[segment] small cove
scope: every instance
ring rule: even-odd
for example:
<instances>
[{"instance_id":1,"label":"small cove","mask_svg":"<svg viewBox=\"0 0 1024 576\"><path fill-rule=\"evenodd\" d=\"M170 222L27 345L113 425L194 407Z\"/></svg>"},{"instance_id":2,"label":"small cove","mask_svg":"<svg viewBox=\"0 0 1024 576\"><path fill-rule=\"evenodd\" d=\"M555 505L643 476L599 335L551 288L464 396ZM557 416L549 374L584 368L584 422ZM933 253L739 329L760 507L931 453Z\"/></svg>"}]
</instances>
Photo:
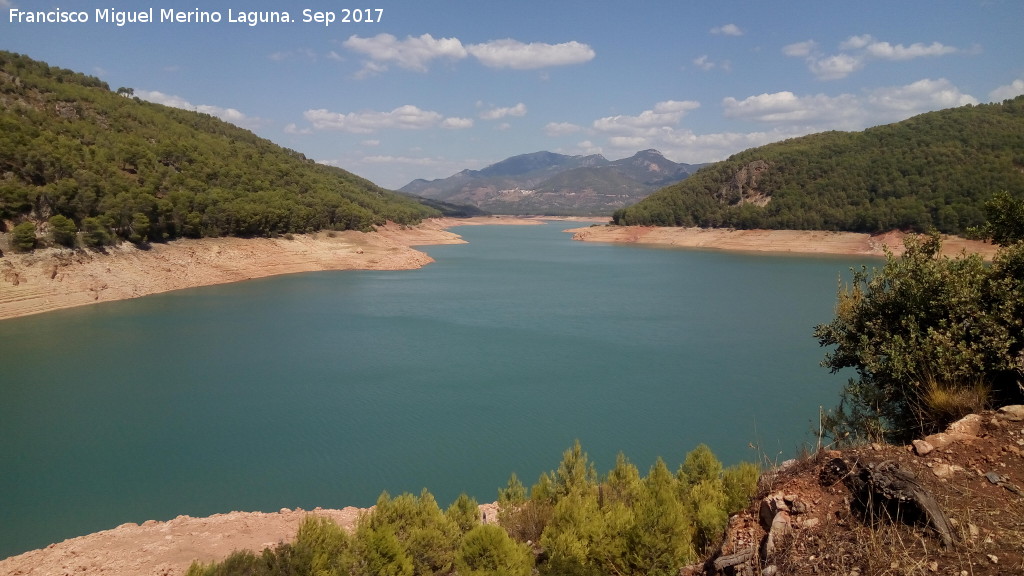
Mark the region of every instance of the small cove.
<instances>
[{"instance_id":1,"label":"small cove","mask_svg":"<svg viewBox=\"0 0 1024 576\"><path fill-rule=\"evenodd\" d=\"M444 506L462 492L490 502L513 471L527 484L557 465L562 453L577 437L603 474L621 450L644 471L661 455L673 470L697 443L706 442L723 461L789 458L809 435L819 405L831 406L844 379L817 366L823 354L811 335L812 326L831 319L837 277L863 261L848 257L785 257L571 242L561 222L538 226L481 226L456 229L469 244L423 247L437 262L417 271L310 273L188 290L0 322L4 347L0 442L0 558L121 523L231 511L371 505L379 494L429 489Z\"/></svg>"}]
</instances>

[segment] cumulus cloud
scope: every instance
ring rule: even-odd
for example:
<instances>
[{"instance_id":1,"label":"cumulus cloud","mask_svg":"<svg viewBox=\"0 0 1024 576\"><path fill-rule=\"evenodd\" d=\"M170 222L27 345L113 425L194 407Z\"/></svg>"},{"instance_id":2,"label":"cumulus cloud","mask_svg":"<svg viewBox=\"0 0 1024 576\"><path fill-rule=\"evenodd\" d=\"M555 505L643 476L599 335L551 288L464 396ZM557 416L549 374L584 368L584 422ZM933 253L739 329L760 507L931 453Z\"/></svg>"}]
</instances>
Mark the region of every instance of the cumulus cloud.
<instances>
[{"instance_id":1,"label":"cumulus cloud","mask_svg":"<svg viewBox=\"0 0 1024 576\"><path fill-rule=\"evenodd\" d=\"M372 37L364 38L353 35L343 42L343 46L368 57L370 62L364 72L380 72L386 70L388 64L392 63L406 69L422 72L426 71L430 62L441 58L457 60L467 57L467 51L458 38L435 38L429 34L424 34L418 37L408 37L404 40L400 40L392 34L382 33Z\"/></svg>"},{"instance_id":2,"label":"cumulus cloud","mask_svg":"<svg viewBox=\"0 0 1024 576\"><path fill-rule=\"evenodd\" d=\"M900 87L880 88L871 92L867 99L868 108L882 117L888 116L899 119L927 111L979 103L977 99L970 95L962 93L958 88L945 78L935 80L925 79Z\"/></svg>"},{"instance_id":3,"label":"cumulus cloud","mask_svg":"<svg viewBox=\"0 0 1024 576\"><path fill-rule=\"evenodd\" d=\"M306 110L303 115L312 125L315 130L341 131L358 134L367 134L384 129L419 130L441 125L445 120L440 113L421 109L413 105L403 105L388 112L374 111L343 113L332 112L325 109ZM460 119L455 119L453 123L458 124Z\"/></svg>"},{"instance_id":4,"label":"cumulus cloud","mask_svg":"<svg viewBox=\"0 0 1024 576\"><path fill-rule=\"evenodd\" d=\"M878 88L863 95L843 94L836 96L828 96L823 94L800 96L788 91L761 94L740 100L729 96L722 101L725 117L778 125L785 125L787 129L806 133L832 129L857 130L873 125L898 121L923 112L978 103L976 98L962 92L945 78L935 80L925 79L902 86Z\"/></svg>"},{"instance_id":5,"label":"cumulus cloud","mask_svg":"<svg viewBox=\"0 0 1024 576\"><path fill-rule=\"evenodd\" d=\"M741 36L745 33L736 25L732 23L710 29L710 34L733 36Z\"/></svg>"},{"instance_id":6,"label":"cumulus cloud","mask_svg":"<svg viewBox=\"0 0 1024 576\"><path fill-rule=\"evenodd\" d=\"M635 116L620 115L608 117L604 117L594 121L592 127L599 132L628 136L638 136L677 125L686 113L699 107L699 103L695 101L674 101L670 100L657 103L652 110L646 110Z\"/></svg>"},{"instance_id":7,"label":"cumulus cloud","mask_svg":"<svg viewBox=\"0 0 1024 576\"><path fill-rule=\"evenodd\" d=\"M263 121L259 118L248 116L237 109L208 105L196 105L179 96L166 94L158 91L137 90L133 93L141 99L168 106L208 114L219 118L227 122L249 129L255 129L262 125Z\"/></svg>"},{"instance_id":8,"label":"cumulus cloud","mask_svg":"<svg viewBox=\"0 0 1024 576\"><path fill-rule=\"evenodd\" d=\"M441 127L447 129L464 129L471 128L474 124L473 119L467 118L450 117L441 122Z\"/></svg>"},{"instance_id":9,"label":"cumulus cloud","mask_svg":"<svg viewBox=\"0 0 1024 576\"><path fill-rule=\"evenodd\" d=\"M360 75L366 75L385 72L390 64L416 71L425 72L432 61L440 59L461 60L471 55L484 65L492 68L533 69L583 63L594 58L595 52L589 45L574 41L558 44L536 43L525 43L512 39L504 39L477 44L465 45L457 38L435 38L428 34L401 40L390 34L383 33L365 38L356 35L351 36L342 43L346 48L364 55L368 59Z\"/></svg>"},{"instance_id":10,"label":"cumulus cloud","mask_svg":"<svg viewBox=\"0 0 1024 576\"><path fill-rule=\"evenodd\" d=\"M520 117L525 116L527 112L527 108L525 104L521 102L511 107L497 107L482 111L479 115L481 119L488 120L494 120L509 117Z\"/></svg>"},{"instance_id":11,"label":"cumulus cloud","mask_svg":"<svg viewBox=\"0 0 1024 576\"><path fill-rule=\"evenodd\" d=\"M908 46L881 41L868 34L850 36L839 44L839 53L828 55L819 51L816 43L809 41L786 45L782 50L786 56L806 58L809 70L819 79L824 80L841 79L864 67L869 60L903 61L925 57L937 57L961 52L960 49L937 42L929 44L915 43Z\"/></svg>"},{"instance_id":12,"label":"cumulus cloud","mask_svg":"<svg viewBox=\"0 0 1024 576\"><path fill-rule=\"evenodd\" d=\"M511 39L503 39L480 44L469 45L467 51L486 66L496 68L509 68L523 70L584 63L595 58L595 52L589 45L573 41L559 44L531 43L527 44Z\"/></svg>"},{"instance_id":13,"label":"cumulus cloud","mask_svg":"<svg viewBox=\"0 0 1024 576\"><path fill-rule=\"evenodd\" d=\"M990 101L995 102L1001 102L1004 100L1013 98L1020 95L1024 94L1024 79L1018 79L1007 85L1001 86L990 92L989 97Z\"/></svg>"},{"instance_id":14,"label":"cumulus cloud","mask_svg":"<svg viewBox=\"0 0 1024 576\"><path fill-rule=\"evenodd\" d=\"M578 125L566 122L551 122L545 125L544 130L545 134L550 137L558 137L579 132L584 129Z\"/></svg>"},{"instance_id":15,"label":"cumulus cloud","mask_svg":"<svg viewBox=\"0 0 1024 576\"><path fill-rule=\"evenodd\" d=\"M798 123L803 124L816 123L825 120L839 120L859 113L856 97L848 94L832 97L822 94L801 97L789 91L782 91L751 96L741 100L731 97L725 98L722 103L725 117L768 123Z\"/></svg>"},{"instance_id":16,"label":"cumulus cloud","mask_svg":"<svg viewBox=\"0 0 1024 576\"><path fill-rule=\"evenodd\" d=\"M782 51L786 56L795 57L806 57L817 50L817 43L812 40L802 42L794 43L783 47Z\"/></svg>"},{"instance_id":17,"label":"cumulus cloud","mask_svg":"<svg viewBox=\"0 0 1024 576\"><path fill-rule=\"evenodd\" d=\"M840 54L821 58L812 58L808 61L809 68L816 77L823 80L828 80L841 79L858 70L864 66L864 59L846 54Z\"/></svg>"},{"instance_id":18,"label":"cumulus cloud","mask_svg":"<svg viewBox=\"0 0 1024 576\"><path fill-rule=\"evenodd\" d=\"M303 135L312 133L312 129L308 128L304 128L300 129L295 123L288 123L283 130L285 133L290 134Z\"/></svg>"},{"instance_id":19,"label":"cumulus cloud","mask_svg":"<svg viewBox=\"0 0 1024 576\"><path fill-rule=\"evenodd\" d=\"M703 55L699 57L694 59L692 63L699 68L706 71L711 69L715 67L715 63L711 61L708 55Z\"/></svg>"}]
</instances>

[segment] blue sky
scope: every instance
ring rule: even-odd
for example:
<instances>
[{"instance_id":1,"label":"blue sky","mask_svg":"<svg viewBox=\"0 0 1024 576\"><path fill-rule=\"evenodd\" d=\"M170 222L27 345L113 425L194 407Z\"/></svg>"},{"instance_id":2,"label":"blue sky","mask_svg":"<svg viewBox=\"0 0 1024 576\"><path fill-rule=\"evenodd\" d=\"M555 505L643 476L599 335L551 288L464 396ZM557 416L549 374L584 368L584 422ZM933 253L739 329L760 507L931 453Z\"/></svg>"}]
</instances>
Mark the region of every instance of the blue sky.
<instances>
[{"instance_id":1,"label":"blue sky","mask_svg":"<svg viewBox=\"0 0 1024 576\"><path fill-rule=\"evenodd\" d=\"M443 178L465 168L478 169L513 155L543 150L572 154L600 153L613 160L653 147L677 162L696 163L719 160L746 148L822 130L856 130L958 105L998 101L1024 93L1024 2L1017 0L785 1L592 1L384 0L351 4L339 0L291 3L280 0L140 0L0 0L0 48L93 75L149 100L214 114L321 162L343 167L388 188L398 188L416 178ZM303 9L340 14L346 8L372 9L372 23L303 22ZM96 22L96 9L152 10L158 22L117 24ZM11 21L16 12L56 11L85 11L89 23ZM220 23L159 22L161 10L219 12ZM227 22L232 12L287 11L292 23Z\"/></svg>"}]
</instances>

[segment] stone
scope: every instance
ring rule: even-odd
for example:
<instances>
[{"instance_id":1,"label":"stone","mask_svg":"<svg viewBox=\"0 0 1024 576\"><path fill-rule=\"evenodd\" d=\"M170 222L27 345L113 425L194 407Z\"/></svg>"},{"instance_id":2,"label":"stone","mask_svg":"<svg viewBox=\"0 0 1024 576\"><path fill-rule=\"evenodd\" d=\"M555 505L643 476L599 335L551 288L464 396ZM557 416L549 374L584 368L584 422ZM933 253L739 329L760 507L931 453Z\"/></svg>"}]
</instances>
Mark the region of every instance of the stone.
<instances>
[{"instance_id":1,"label":"stone","mask_svg":"<svg viewBox=\"0 0 1024 576\"><path fill-rule=\"evenodd\" d=\"M992 554L988 554L987 557L992 564L998 564L999 560L998 556Z\"/></svg>"},{"instance_id":2,"label":"stone","mask_svg":"<svg viewBox=\"0 0 1024 576\"><path fill-rule=\"evenodd\" d=\"M915 453L919 456L924 456L930 453L935 450L934 446L928 442L924 440L919 439L912 442L914 449Z\"/></svg>"},{"instance_id":3,"label":"stone","mask_svg":"<svg viewBox=\"0 0 1024 576\"><path fill-rule=\"evenodd\" d=\"M1002 419L1016 422L1017 421L1024 421L1024 405L1011 405L1009 406L1004 406L997 411L997 416Z\"/></svg>"},{"instance_id":4,"label":"stone","mask_svg":"<svg viewBox=\"0 0 1024 576\"><path fill-rule=\"evenodd\" d=\"M955 472L964 471L962 467L943 463L939 463L934 466L931 471L936 477L945 479L951 477Z\"/></svg>"},{"instance_id":5,"label":"stone","mask_svg":"<svg viewBox=\"0 0 1024 576\"><path fill-rule=\"evenodd\" d=\"M927 436L923 439L935 449L942 449L956 442L969 442L977 439L976 436L959 432L944 432Z\"/></svg>"},{"instance_id":6,"label":"stone","mask_svg":"<svg viewBox=\"0 0 1024 576\"><path fill-rule=\"evenodd\" d=\"M983 424L983 419L981 415L977 414L970 414L951 424L947 428L947 432L954 433L961 433L973 436L978 436L981 432Z\"/></svg>"},{"instance_id":7,"label":"stone","mask_svg":"<svg viewBox=\"0 0 1024 576\"><path fill-rule=\"evenodd\" d=\"M782 493L773 493L762 499L759 509L759 520L762 527L767 531L771 529L775 518L778 513L784 511L788 513L789 507Z\"/></svg>"}]
</instances>

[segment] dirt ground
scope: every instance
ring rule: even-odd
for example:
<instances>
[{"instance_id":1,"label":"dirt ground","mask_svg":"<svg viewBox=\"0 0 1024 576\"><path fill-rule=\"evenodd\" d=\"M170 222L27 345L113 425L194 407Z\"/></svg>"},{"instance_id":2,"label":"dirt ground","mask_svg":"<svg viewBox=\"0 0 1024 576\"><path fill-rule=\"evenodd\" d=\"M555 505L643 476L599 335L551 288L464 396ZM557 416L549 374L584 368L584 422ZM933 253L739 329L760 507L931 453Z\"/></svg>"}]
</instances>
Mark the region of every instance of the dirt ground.
<instances>
[{"instance_id":1,"label":"dirt ground","mask_svg":"<svg viewBox=\"0 0 1024 576\"><path fill-rule=\"evenodd\" d=\"M774 474L763 475L759 497L749 509L733 517L719 558L756 548L752 574L901 576L906 575L996 576L1024 574L1024 406L1017 406L1015 414L991 412L969 416L964 425L926 438L932 451L922 446L869 445L842 451L826 450L789 464ZM882 520L874 525L867 524L841 474L835 474L835 459L862 466L893 462L909 472L932 496L951 523L952 545L944 547L935 529L927 522L904 525ZM770 525L783 509L789 533L779 538L774 554L766 552L766 525ZM714 571L712 558L704 573L742 574L741 570Z\"/></svg>"},{"instance_id":2,"label":"dirt ground","mask_svg":"<svg viewBox=\"0 0 1024 576\"><path fill-rule=\"evenodd\" d=\"M574 240L602 242L629 243L738 251L786 253L884 256L886 246L897 255L902 253L905 233L893 232L875 235L846 232L780 230L745 230L631 226L593 226L568 230L574 233ZM985 242L969 240L953 236L943 236L943 254L954 256L962 252L978 253L990 261L998 247Z\"/></svg>"}]
</instances>

